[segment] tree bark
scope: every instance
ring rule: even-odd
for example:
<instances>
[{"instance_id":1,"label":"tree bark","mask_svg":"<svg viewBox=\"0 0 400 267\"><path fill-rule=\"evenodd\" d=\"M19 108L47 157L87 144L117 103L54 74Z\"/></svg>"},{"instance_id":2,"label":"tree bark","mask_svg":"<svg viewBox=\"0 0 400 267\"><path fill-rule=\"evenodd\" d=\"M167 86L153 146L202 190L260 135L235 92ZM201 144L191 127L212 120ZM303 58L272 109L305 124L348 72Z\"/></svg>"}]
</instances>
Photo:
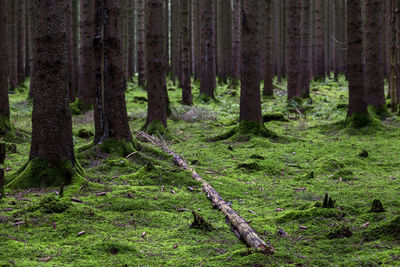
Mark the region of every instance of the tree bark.
<instances>
[{"instance_id":1,"label":"tree bark","mask_svg":"<svg viewBox=\"0 0 400 267\"><path fill-rule=\"evenodd\" d=\"M355 114L360 114L367 113L367 107L365 99L365 95L363 79L363 46L362 23L362 9L361 0L348 1L348 11L347 32L348 36L347 45L348 54L347 59L347 70L349 85L349 104L347 117L350 117Z\"/></svg>"},{"instance_id":2,"label":"tree bark","mask_svg":"<svg viewBox=\"0 0 400 267\"><path fill-rule=\"evenodd\" d=\"M86 104L94 104L95 100L96 88L96 71L96 60L94 43L96 38L97 31L96 18L96 0L88 0L86 1L80 1L80 72L79 87L78 96L81 101Z\"/></svg>"},{"instance_id":3,"label":"tree bark","mask_svg":"<svg viewBox=\"0 0 400 267\"><path fill-rule=\"evenodd\" d=\"M67 67L68 65L67 72L67 81L69 94L69 98L71 103L75 101L75 90L73 87L73 83L74 77L73 68L74 64L73 59L73 34L72 5L72 1L66 1L65 17L65 21L67 38Z\"/></svg>"},{"instance_id":4,"label":"tree bark","mask_svg":"<svg viewBox=\"0 0 400 267\"><path fill-rule=\"evenodd\" d=\"M135 73L135 4L134 6L135 1L133 0L127 0L129 1L128 6L128 12L129 10L128 17L128 36L129 40L128 49L128 66L127 75L129 79L132 79Z\"/></svg>"},{"instance_id":5,"label":"tree bark","mask_svg":"<svg viewBox=\"0 0 400 267\"><path fill-rule=\"evenodd\" d=\"M125 74L123 67L122 42L120 32L121 27L120 22L120 8L119 1L97 0L96 5L97 14L96 15L96 27L98 31L96 35L101 38L96 38L95 45L95 59L97 60L96 91L96 102L94 107L95 127L95 144L100 144L109 139L114 138L125 141L130 142L132 138L128 122L125 98L125 91L126 87Z\"/></svg>"},{"instance_id":6,"label":"tree bark","mask_svg":"<svg viewBox=\"0 0 400 267\"><path fill-rule=\"evenodd\" d=\"M201 97L205 99L210 98L214 99L214 91L216 87L216 60L215 53L216 55L215 42L215 0L202 0L200 3L200 20L201 36L200 40L201 58L201 64L200 89L200 93Z\"/></svg>"},{"instance_id":7,"label":"tree bark","mask_svg":"<svg viewBox=\"0 0 400 267\"><path fill-rule=\"evenodd\" d=\"M239 80L240 78L240 46L241 24L241 0L234 0L233 13L233 30L232 51L232 72L234 79Z\"/></svg>"},{"instance_id":8,"label":"tree bark","mask_svg":"<svg viewBox=\"0 0 400 267\"><path fill-rule=\"evenodd\" d=\"M310 25L310 0L302 0L301 14L301 31L300 52L299 85L298 85L300 96L308 98L310 97L310 70L311 66L310 57L311 48L310 46L311 42Z\"/></svg>"},{"instance_id":9,"label":"tree bark","mask_svg":"<svg viewBox=\"0 0 400 267\"><path fill-rule=\"evenodd\" d=\"M185 0L180 3L181 13L181 21L180 25L181 29L180 35L182 39L181 42L181 53L180 59L181 65L180 67L181 71L182 101L184 105L193 105L192 95L191 88L190 62L191 35L190 34L190 18L189 13L190 9L189 8L190 4L191 4L189 0Z\"/></svg>"},{"instance_id":10,"label":"tree bark","mask_svg":"<svg viewBox=\"0 0 400 267\"><path fill-rule=\"evenodd\" d=\"M9 2L9 59L9 77L10 87L11 91L15 90L19 86L18 73L18 52L17 45L18 41L17 34L17 1L11 0Z\"/></svg>"},{"instance_id":11,"label":"tree bark","mask_svg":"<svg viewBox=\"0 0 400 267\"><path fill-rule=\"evenodd\" d=\"M300 96L300 92L298 88L299 70L299 56L300 48L299 50L300 40L299 36L300 30L300 10L298 1L288 0L285 2L286 6L287 30L287 40L286 44L287 52L286 58L287 74L288 99L292 99Z\"/></svg>"},{"instance_id":12,"label":"tree bark","mask_svg":"<svg viewBox=\"0 0 400 267\"><path fill-rule=\"evenodd\" d=\"M384 33L381 29L383 24L382 21L384 16L383 13L383 0L364 0L365 6L365 23L364 27L365 33L365 64L364 81L367 105L371 105L377 108L383 108L386 102L384 92L384 75L383 52L383 45L382 41Z\"/></svg>"},{"instance_id":13,"label":"tree bark","mask_svg":"<svg viewBox=\"0 0 400 267\"><path fill-rule=\"evenodd\" d=\"M200 1L196 0L195 0L191 2L193 6L192 9L193 14L192 17L193 23L192 21L193 29L193 41L192 46L193 44L194 67L194 79L197 80L199 79L201 70L200 49L200 18L199 11Z\"/></svg>"},{"instance_id":14,"label":"tree bark","mask_svg":"<svg viewBox=\"0 0 400 267\"><path fill-rule=\"evenodd\" d=\"M8 70L6 62L8 61L8 11L7 0L0 0L0 6L2 7L0 10L0 36L4 37L0 44L0 62L4 62L0 66L0 136L7 133L9 131L10 119L9 99L8 92Z\"/></svg>"},{"instance_id":15,"label":"tree bark","mask_svg":"<svg viewBox=\"0 0 400 267\"><path fill-rule=\"evenodd\" d=\"M241 15L241 84L240 107L240 121L255 122L262 123L260 91L259 70L260 66L259 37L259 32L258 9L259 5L257 1L255 4L252 0L242 0Z\"/></svg>"},{"instance_id":16,"label":"tree bark","mask_svg":"<svg viewBox=\"0 0 400 267\"><path fill-rule=\"evenodd\" d=\"M138 84L143 87L145 86L146 78L146 71L145 64L146 66L145 51L145 1L143 0L137 0L138 22L138 34L137 39L138 37L137 50L137 55L138 77Z\"/></svg>"},{"instance_id":17,"label":"tree bark","mask_svg":"<svg viewBox=\"0 0 400 267\"><path fill-rule=\"evenodd\" d=\"M272 11L272 0L265 0L265 10L266 18L264 18L266 21L264 32L265 38L265 44L264 67L264 72L263 76L264 84L263 95L268 96L273 96L273 73L272 66L273 68L272 60L273 40L272 33L273 35Z\"/></svg>"},{"instance_id":18,"label":"tree bark","mask_svg":"<svg viewBox=\"0 0 400 267\"><path fill-rule=\"evenodd\" d=\"M315 48L314 63L315 67L314 71L314 75L316 78L323 79L325 76L325 62L324 39L324 18L323 9L324 5L323 4L323 0L315 0L314 4L315 12L315 31L314 36Z\"/></svg>"},{"instance_id":19,"label":"tree bark","mask_svg":"<svg viewBox=\"0 0 400 267\"><path fill-rule=\"evenodd\" d=\"M36 37L35 70L35 80L37 84L35 88L34 94L32 118L32 136L30 156L30 161L38 158L46 161L50 164L66 160L75 165L75 158L73 146L72 129L72 122L69 107L67 81L66 83L67 67L66 34L65 21L65 1L61 0L38 0L38 17Z\"/></svg>"},{"instance_id":20,"label":"tree bark","mask_svg":"<svg viewBox=\"0 0 400 267\"><path fill-rule=\"evenodd\" d=\"M25 79L25 70L24 66L25 58L25 50L24 52L25 44L25 20L24 22L25 15L24 17L25 11L25 1L23 0L18 0L17 31L17 53L18 59L17 57L18 64L17 62L18 68L17 66L18 72L18 85L22 85Z\"/></svg>"},{"instance_id":21,"label":"tree bark","mask_svg":"<svg viewBox=\"0 0 400 267\"><path fill-rule=\"evenodd\" d=\"M35 40L37 25L37 10L36 1L27 1L29 8L29 23L30 31L29 29L30 34L29 39L30 37L30 53L29 51L30 57L30 73L31 71L30 79L29 98L33 98L35 82L34 79L34 71L35 45L36 41Z\"/></svg>"},{"instance_id":22,"label":"tree bark","mask_svg":"<svg viewBox=\"0 0 400 267\"><path fill-rule=\"evenodd\" d=\"M79 0L72 0L72 50L73 48L72 55L72 87L74 91L75 96L77 96L79 91L79 79L80 81L79 72L80 65L79 50Z\"/></svg>"},{"instance_id":23,"label":"tree bark","mask_svg":"<svg viewBox=\"0 0 400 267\"><path fill-rule=\"evenodd\" d=\"M163 0L147 0L146 11L146 23L147 27L146 34L146 68L148 71L148 81L147 85L148 99L148 107L146 124L146 128L151 131L150 126L153 124L157 124L161 123L163 127L167 128L167 113L166 115L167 102L164 57L164 31L163 27L164 17Z\"/></svg>"},{"instance_id":24,"label":"tree bark","mask_svg":"<svg viewBox=\"0 0 400 267\"><path fill-rule=\"evenodd\" d=\"M4 193L5 180L4 175L4 170L3 166L6 154L6 144L4 143L0 143L0 199L1 199L5 196ZM3 1L0 1L0 3L5 5L8 3L1 3ZM6 10L8 9L4 8L2 9Z\"/></svg>"},{"instance_id":25,"label":"tree bark","mask_svg":"<svg viewBox=\"0 0 400 267\"><path fill-rule=\"evenodd\" d=\"M24 11L25 31L25 38L24 42L25 46L24 51L25 49L24 66L25 67L24 69L25 73L24 74L25 77L30 77L30 43L31 37L29 22L30 22L29 15L29 1L27 1L25 2Z\"/></svg>"}]
</instances>

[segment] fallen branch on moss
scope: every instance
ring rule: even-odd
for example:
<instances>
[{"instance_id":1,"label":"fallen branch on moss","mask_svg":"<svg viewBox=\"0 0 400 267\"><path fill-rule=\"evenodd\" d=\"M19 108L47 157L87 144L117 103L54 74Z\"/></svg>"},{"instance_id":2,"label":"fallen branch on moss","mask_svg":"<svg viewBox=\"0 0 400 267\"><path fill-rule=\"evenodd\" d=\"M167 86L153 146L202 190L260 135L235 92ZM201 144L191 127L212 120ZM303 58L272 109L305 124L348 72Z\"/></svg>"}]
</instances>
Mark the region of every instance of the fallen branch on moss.
<instances>
[{"instance_id":1,"label":"fallen branch on moss","mask_svg":"<svg viewBox=\"0 0 400 267\"><path fill-rule=\"evenodd\" d=\"M274 252L274 247L267 242L267 243L260 238L252 227L248 225L245 219L243 218L235 211L231 208L229 203L223 200L216 190L208 183L200 177L194 169L188 166L186 162L177 154L171 150L167 149L166 143L159 139L144 132L137 132L137 138L142 141L149 142L155 145L159 146L167 153L173 156L175 161L177 165L186 170L191 171L193 179L202 183L203 189L207 195L208 199L212 201L213 206L217 208L224 213L229 223L233 226L234 230L247 245L252 248L257 250L264 254L270 254Z\"/></svg>"}]
</instances>

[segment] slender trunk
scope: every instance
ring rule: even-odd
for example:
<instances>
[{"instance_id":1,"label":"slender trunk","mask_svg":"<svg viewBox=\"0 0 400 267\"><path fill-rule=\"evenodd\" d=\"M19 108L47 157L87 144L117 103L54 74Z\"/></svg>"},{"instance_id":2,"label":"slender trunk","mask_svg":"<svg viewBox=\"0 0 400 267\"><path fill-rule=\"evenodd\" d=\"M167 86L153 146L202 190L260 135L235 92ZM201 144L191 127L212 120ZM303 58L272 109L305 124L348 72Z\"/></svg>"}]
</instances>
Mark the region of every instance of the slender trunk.
<instances>
[{"instance_id":1,"label":"slender trunk","mask_svg":"<svg viewBox=\"0 0 400 267\"><path fill-rule=\"evenodd\" d=\"M288 0L284 3L286 4L287 32L287 41L286 45L287 51L286 61L287 71L288 95L288 99L292 99L300 96L298 88L299 68L299 47L300 41L299 37L300 17L300 9L297 1Z\"/></svg>"},{"instance_id":2,"label":"slender trunk","mask_svg":"<svg viewBox=\"0 0 400 267\"><path fill-rule=\"evenodd\" d=\"M201 32L200 44L201 48L201 61L202 69L200 79L200 93L201 97L208 98L214 98L214 91L216 87L216 61L215 52L216 54L215 45L215 0L202 0L200 4L200 18L201 26L200 24Z\"/></svg>"},{"instance_id":3,"label":"slender trunk","mask_svg":"<svg viewBox=\"0 0 400 267\"><path fill-rule=\"evenodd\" d=\"M95 125L95 144L100 144L108 139L113 138L130 142L132 138L129 126L125 98L125 90L126 86L123 66L120 64L123 61L120 18L120 6L118 1L96 0L96 6L97 13L96 15L97 35L101 38L96 38L95 45L95 58L97 62L96 97L96 101L94 109Z\"/></svg>"},{"instance_id":4,"label":"slender trunk","mask_svg":"<svg viewBox=\"0 0 400 267\"><path fill-rule=\"evenodd\" d=\"M232 59L232 69L233 77L237 80L241 79L240 78L240 49L241 19L240 21L241 14L241 0L234 0L233 15L233 26Z\"/></svg>"},{"instance_id":5,"label":"slender trunk","mask_svg":"<svg viewBox=\"0 0 400 267\"><path fill-rule=\"evenodd\" d=\"M96 88L96 75L97 75L95 51L94 44L97 32L97 26L95 22L96 16L96 7L95 0L89 0L87 1L80 1L80 70L79 89L78 94L79 98L83 103L88 104L94 104L95 100Z\"/></svg>"},{"instance_id":6,"label":"slender trunk","mask_svg":"<svg viewBox=\"0 0 400 267\"><path fill-rule=\"evenodd\" d=\"M25 20L24 22L25 15L24 17L25 11L25 1L23 0L18 0L17 31L17 52L18 60L17 58L18 64L17 62L18 68L17 66L18 76L18 84L20 85L24 82L25 78L25 70L24 66L25 58L25 52L24 50L25 46L24 41L25 43Z\"/></svg>"},{"instance_id":7,"label":"slender trunk","mask_svg":"<svg viewBox=\"0 0 400 267\"><path fill-rule=\"evenodd\" d=\"M71 103L75 101L75 88L73 88L73 83L74 77L73 68L74 64L73 59L73 32L72 11L72 2L70 1L66 1L65 22L66 26L67 42L67 67L68 65L67 72L67 81L69 93L69 97Z\"/></svg>"},{"instance_id":8,"label":"slender trunk","mask_svg":"<svg viewBox=\"0 0 400 267\"><path fill-rule=\"evenodd\" d=\"M311 65L310 58L310 53L311 49L310 45L311 41L310 28L310 0L302 0L301 17L301 32L300 51L299 86L299 90L300 96L308 98L310 97L310 69Z\"/></svg>"},{"instance_id":9,"label":"slender trunk","mask_svg":"<svg viewBox=\"0 0 400 267\"><path fill-rule=\"evenodd\" d=\"M324 26L323 28L324 23L323 4L323 0L315 0L314 4L315 6L315 36L314 34L315 49L314 62L315 60L314 66L315 64L314 76L317 78L323 79L325 76L325 62L324 39Z\"/></svg>"},{"instance_id":10,"label":"slender trunk","mask_svg":"<svg viewBox=\"0 0 400 267\"><path fill-rule=\"evenodd\" d=\"M397 79L395 71L396 65L396 35L397 37L396 30L397 32L396 25L396 17L395 13L396 7L396 0L391 0L390 4L391 4L390 8L391 8L390 16L391 20L390 26L391 30L391 44L390 63L391 61L390 70L390 79L389 86L391 98L391 111L396 113L397 109L397 103L398 105L397 98Z\"/></svg>"},{"instance_id":11,"label":"slender trunk","mask_svg":"<svg viewBox=\"0 0 400 267\"><path fill-rule=\"evenodd\" d=\"M79 88L79 68L80 64L79 53L79 1L77 0L72 0L72 50L73 48L72 55L72 87L74 90L74 94L78 96Z\"/></svg>"},{"instance_id":12,"label":"slender trunk","mask_svg":"<svg viewBox=\"0 0 400 267\"><path fill-rule=\"evenodd\" d=\"M198 81L200 74L201 70L200 53L200 31L199 24L200 26L199 18L200 20L199 9L200 2L199 0L196 0L192 1L193 6L192 10L193 14L192 16L193 22L193 41L192 46L193 44L194 60L194 79Z\"/></svg>"},{"instance_id":13,"label":"slender trunk","mask_svg":"<svg viewBox=\"0 0 400 267\"><path fill-rule=\"evenodd\" d=\"M364 81L367 105L371 105L377 108L381 108L385 106L384 85L384 76L383 51L382 36L385 34L381 30L383 23L382 24L383 14L383 2L379 0L365 0L365 23L364 27L365 33L365 64Z\"/></svg>"},{"instance_id":14,"label":"slender trunk","mask_svg":"<svg viewBox=\"0 0 400 267\"><path fill-rule=\"evenodd\" d=\"M29 22L30 22L29 15L29 1L26 1L24 9L25 29L25 41L24 39L25 47L25 55L24 60L25 72L24 76L27 77L31 76L30 75L30 41L31 39L30 34L31 36Z\"/></svg>"},{"instance_id":15,"label":"slender trunk","mask_svg":"<svg viewBox=\"0 0 400 267\"><path fill-rule=\"evenodd\" d=\"M0 136L8 132L9 128L10 118L9 100L8 91L8 85L7 68L8 64L0 64ZM0 36L6 37L0 43L0 62L6 63L8 60L8 15L7 0L0 0L0 6L2 7L0 10ZM0 187L2 186L0 183Z\"/></svg>"},{"instance_id":16,"label":"slender trunk","mask_svg":"<svg viewBox=\"0 0 400 267\"><path fill-rule=\"evenodd\" d=\"M269 96L273 96L273 81L272 58L272 48L273 50L272 41L272 0L265 0L265 10L266 18L264 18L266 21L264 32L265 38L265 44L264 67L264 72L263 76L264 84L263 95Z\"/></svg>"},{"instance_id":17,"label":"slender trunk","mask_svg":"<svg viewBox=\"0 0 400 267\"><path fill-rule=\"evenodd\" d=\"M138 85L144 87L145 85L146 80L145 55L145 1L143 0L137 0L138 22L138 33L137 54L138 78Z\"/></svg>"},{"instance_id":18,"label":"slender trunk","mask_svg":"<svg viewBox=\"0 0 400 267\"><path fill-rule=\"evenodd\" d=\"M241 84L240 107L240 121L257 122L262 123L259 75L260 59L259 43L258 8L259 2L254 3L252 0L242 0L241 15Z\"/></svg>"},{"instance_id":19,"label":"slender trunk","mask_svg":"<svg viewBox=\"0 0 400 267\"><path fill-rule=\"evenodd\" d=\"M30 76L29 98L33 98L33 91L35 85L34 76L35 78L34 71L34 65L35 59L34 61L35 45L36 41L35 40L37 25L37 12L36 1L27 1L27 3L29 7L29 23L30 31L29 29L30 34L29 39L30 37L30 53L29 51L30 56L29 61L30 67L29 67L31 75Z\"/></svg>"},{"instance_id":20,"label":"slender trunk","mask_svg":"<svg viewBox=\"0 0 400 267\"><path fill-rule=\"evenodd\" d=\"M362 114L367 112L367 107L365 99L365 95L363 79L363 46L362 23L362 8L361 1L357 0L357 1L348 1L348 12L347 31L348 35L347 46L348 51L347 68L349 87L349 104L347 117L357 114Z\"/></svg>"},{"instance_id":21,"label":"slender trunk","mask_svg":"<svg viewBox=\"0 0 400 267\"><path fill-rule=\"evenodd\" d=\"M135 73L135 9L134 0L127 0L129 1L128 6L128 36L129 40L128 49L128 60L127 65L128 63L127 75L128 79L132 79Z\"/></svg>"},{"instance_id":22,"label":"slender trunk","mask_svg":"<svg viewBox=\"0 0 400 267\"><path fill-rule=\"evenodd\" d=\"M13 1L9 1L9 52L9 79L11 90L13 90L17 88L19 84L18 77L18 54L17 45L18 41L17 36L17 1L11 0Z\"/></svg>"},{"instance_id":23,"label":"slender trunk","mask_svg":"<svg viewBox=\"0 0 400 267\"><path fill-rule=\"evenodd\" d=\"M165 54L164 47L164 31L163 27L164 17L163 0L147 0L146 11L146 23L147 27L146 36L146 68L148 71L148 81L147 85L148 99L148 107L146 124L146 128L153 123L161 123L166 129L167 125L167 118L166 109L167 102L165 73L164 58ZM152 131L151 127L147 129Z\"/></svg>"},{"instance_id":24,"label":"slender trunk","mask_svg":"<svg viewBox=\"0 0 400 267\"><path fill-rule=\"evenodd\" d=\"M190 65L190 55L189 51L191 46L190 29L190 22L189 11L190 0L185 0L181 2L181 20L180 27L181 25L181 30L180 34L182 39L181 44L181 56L180 60L181 64L180 68L181 70L182 101L184 105L193 105L191 88Z\"/></svg>"}]
</instances>

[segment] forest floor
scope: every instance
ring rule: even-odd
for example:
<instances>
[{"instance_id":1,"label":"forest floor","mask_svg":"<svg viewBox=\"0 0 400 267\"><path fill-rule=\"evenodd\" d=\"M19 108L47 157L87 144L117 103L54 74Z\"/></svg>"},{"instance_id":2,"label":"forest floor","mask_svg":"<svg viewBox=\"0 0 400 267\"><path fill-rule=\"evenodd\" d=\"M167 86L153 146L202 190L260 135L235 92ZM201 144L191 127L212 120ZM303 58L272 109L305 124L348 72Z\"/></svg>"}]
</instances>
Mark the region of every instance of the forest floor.
<instances>
[{"instance_id":1,"label":"forest floor","mask_svg":"<svg viewBox=\"0 0 400 267\"><path fill-rule=\"evenodd\" d=\"M65 187L63 198L57 195L59 188L54 188L7 191L7 197L0 201L0 266L157 266L161 265L190 266L353 266L400 265L400 171L400 119L396 116L385 119L380 127L375 125L361 129L344 128L348 97L347 85L343 79L338 82L328 79L324 82L312 84L312 100L300 106L286 104L285 84L275 83L276 98L262 100L263 114L281 113L289 120L265 122L265 126L284 138L272 140L260 137L236 138L215 142L206 141L212 137L227 131L237 123L239 111L239 92L224 85L217 88L216 101L205 103L198 98L198 84L194 85L194 107L185 107L180 104L180 91L168 81L169 94L173 111L168 123L170 133L179 137L177 141L166 141L169 148L182 155L191 166L220 193L224 200L232 202L232 207L267 241L277 249L273 255L264 255L250 250L232 232L222 213L215 209L202 191L200 184L192 179L190 173L179 169L170 158L145 144L142 152L127 157L94 148L80 152L91 143L91 138L82 138L83 128L93 133L92 112L73 116L74 140L77 157L86 172L87 182ZM6 179L27 161L29 155L32 105L25 91L10 95L12 118L18 138L6 141L17 145L10 145L5 165L7 169ZM132 131L138 130L144 125L146 114L146 92L130 83L126 95L128 112ZM193 211L200 215L212 226L208 229L192 228ZM378 213L370 212L373 199L381 199L385 211ZM322 208L326 192L335 202L333 208ZM75 114L79 112L73 104Z\"/></svg>"}]
</instances>

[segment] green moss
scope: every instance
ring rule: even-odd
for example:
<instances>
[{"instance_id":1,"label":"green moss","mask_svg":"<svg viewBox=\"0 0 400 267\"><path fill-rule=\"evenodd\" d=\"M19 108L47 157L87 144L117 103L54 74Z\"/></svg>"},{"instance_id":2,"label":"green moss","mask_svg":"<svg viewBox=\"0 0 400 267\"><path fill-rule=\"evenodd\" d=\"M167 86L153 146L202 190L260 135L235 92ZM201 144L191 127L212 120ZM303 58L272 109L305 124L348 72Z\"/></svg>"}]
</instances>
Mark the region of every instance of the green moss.
<instances>
[{"instance_id":1,"label":"green moss","mask_svg":"<svg viewBox=\"0 0 400 267\"><path fill-rule=\"evenodd\" d=\"M332 158L327 160L322 163L322 168L327 171L332 172L332 171L336 171L345 167L345 165L342 161Z\"/></svg>"},{"instance_id":2,"label":"green moss","mask_svg":"<svg viewBox=\"0 0 400 267\"><path fill-rule=\"evenodd\" d=\"M346 118L346 125L349 127L357 129L372 125L374 121L369 112L365 112L367 113L358 113L354 114L350 117Z\"/></svg>"},{"instance_id":3,"label":"green moss","mask_svg":"<svg viewBox=\"0 0 400 267\"><path fill-rule=\"evenodd\" d=\"M203 93L199 95L201 96L199 97L201 101L206 102L206 103L211 101L212 99L213 101L213 98L207 94Z\"/></svg>"},{"instance_id":4,"label":"green moss","mask_svg":"<svg viewBox=\"0 0 400 267\"><path fill-rule=\"evenodd\" d=\"M105 153L109 154L118 155L124 157L130 154L135 151L136 151L132 142L128 142L124 140L120 140L115 138L110 138L105 141L101 144L98 146L100 147L102 152Z\"/></svg>"},{"instance_id":5,"label":"green moss","mask_svg":"<svg viewBox=\"0 0 400 267\"><path fill-rule=\"evenodd\" d=\"M71 114L76 115L80 115L88 111L93 109L93 105L83 103L81 100L77 99L76 101L70 104L70 106Z\"/></svg>"},{"instance_id":6,"label":"green moss","mask_svg":"<svg viewBox=\"0 0 400 267\"><path fill-rule=\"evenodd\" d=\"M159 136L160 135L162 136L166 134L167 131L163 123L159 121L151 121L147 126L145 130L148 134Z\"/></svg>"},{"instance_id":7,"label":"green moss","mask_svg":"<svg viewBox=\"0 0 400 267\"><path fill-rule=\"evenodd\" d=\"M30 161L19 173L15 173L13 177L7 182L6 187L10 189L19 188L29 188L44 187L66 185L71 184L74 180L81 179L80 175L72 165L70 161L62 161L55 163L51 163L51 164L47 161L36 158Z\"/></svg>"},{"instance_id":8,"label":"green moss","mask_svg":"<svg viewBox=\"0 0 400 267\"><path fill-rule=\"evenodd\" d=\"M376 116L381 119L385 119L391 117L392 115L389 111L387 107L384 105L385 106L378 107L370 106L368 107L368 111Z\"/></svg>"},{"instance_id":9,"label":"green moss","mask_svg":"<svg viewBox=\"0 0 400 267\"><path fill-rule=\"evenodd\" d=\"M248 134L252 135L261 136L268 138L275 138L278 136L274 132L266 128L265 127L262 123L258 122L254 122L245 120L241 120L239 124L239 134L244 135L248 135Z\"/></svg>"},{"instance_id":10,"label":"green moss","mask_svg":"<svg viewBox=\"0 0 400 267\"><path fill-rule=\"evenodd\" d=\"M11 130L12 130L12 126L11 125L10 120L0 115L0 137L4 136L7 133Z\"/></svg>"},{"instance_id":11,"label":"green moss","mask_svg":"<svg viewBox=\"0 0 400 267\"><path fill-rule=\"evenodd\" d=\"M82 128L78 130L78 134L77 135L78 137L87 139L95 135L94 134L91 130L84 128Z\"/></svg>"},{"instance_id":12,"label":"green moss","mask_svg":"<svg viewBox=\"0 0 400 267\"><path fill-rule=\"evenodd\" d=\"M285 117L282 113L271 113L269 114L264 114L263 116L263 120L264 122L277 121L288 122L288 119L286 118Z\"/></svg>"},{"instance_id":13,"label":"green moss","mask_svg":"<svg viewBox=\"0 0 400 267\"><path fill-rule=\"evenodd\" d=\"M260 165L256 162L251 162L247 163L242 163L238 164L236 168L239 169L245 169L251 171L256 171L261 170L261 169Z\"/></svg>"},{"instance_id":14,"label":"green moss","mask_svg":"<svg viewBox=\"0 0 400 267\"><path fill-rule=\"evenodd\" d=\"M67 210L71 205L71 201L64 198L61 198L52 194L50 195L46 195L42 197L39 203L39 205L43 210L46 213L61 213Z\"/></svg>"},{"instance_id":15,"label":"green moss","mask_svg":"<svg viewBox=\"0 0 400 267\"><path fill-rule=\"evenodd\" d=\"M282 215L276 218L276 222L277 221L281 223L295 220L306 219L314 219L318 217L327 218L339 218L342 216L342 212L336 209L327 209L314 207L314 208L309 209L305 210L295 210L289 211Z\"/></svg>"},{"instance_id":16,"label":"green moss","mask_svg":"<svg viewBox=\"0 0 400 267\"><path fill-rule=\"evenodd\" d=\"M378 226L377 226L365 231L363 236L366 241L370 241L379 239L386 236L386 237L395 238L396 240L400 240L400 216L396 216L389 221L385 221Z\"/></svg>"}]
</instances>

